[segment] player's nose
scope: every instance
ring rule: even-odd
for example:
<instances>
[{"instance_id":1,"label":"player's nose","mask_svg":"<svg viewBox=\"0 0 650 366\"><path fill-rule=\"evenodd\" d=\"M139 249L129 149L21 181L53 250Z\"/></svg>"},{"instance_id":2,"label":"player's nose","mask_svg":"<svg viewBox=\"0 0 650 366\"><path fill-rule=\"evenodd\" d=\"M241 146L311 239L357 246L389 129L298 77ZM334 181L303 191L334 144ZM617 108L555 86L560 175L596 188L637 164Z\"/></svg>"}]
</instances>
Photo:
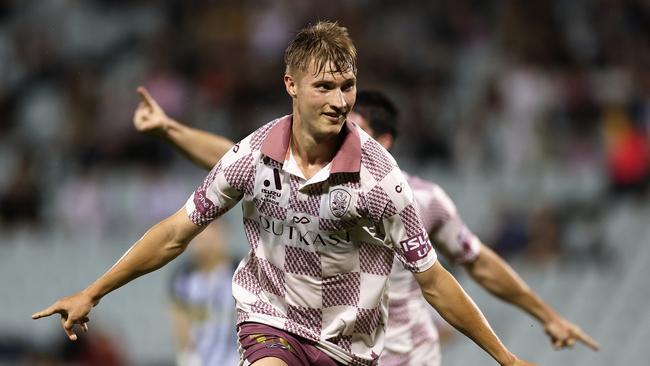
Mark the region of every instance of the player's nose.
<instances>
[{"instance_id":1,"label":"player's nose","mask_svg":"<svg viewBox=\"0 0 650 366\"><path fill-rule=\"evenodd\" d=\"M329 103L332 108L339 113L343 113L349 107L345 98L343 91L339 89L336 89L332 94L332 96Z\"/></svg>"}]
</instances>

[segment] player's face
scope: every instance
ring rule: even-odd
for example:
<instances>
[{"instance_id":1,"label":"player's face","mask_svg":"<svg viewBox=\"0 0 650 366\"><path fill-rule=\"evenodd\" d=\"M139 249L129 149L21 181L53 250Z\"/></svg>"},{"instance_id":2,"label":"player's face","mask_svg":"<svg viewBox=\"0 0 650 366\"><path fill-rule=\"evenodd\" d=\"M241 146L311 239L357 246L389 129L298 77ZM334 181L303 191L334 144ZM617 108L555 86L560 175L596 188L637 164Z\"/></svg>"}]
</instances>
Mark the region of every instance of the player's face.
<instances>
[{"instance_id":1,"label":"player's face","mask_svg":"<svg viewBox=\"0 0 650 366\"><path fill-rule=\"evenodd\" d=\"M368 123L368 121L360 114L353 111L351 111L348 115L347 119L351 122L352 122L358 125L358 126L372 137L375 138L374 132Z\"/></svg>"},{"instance_id":2,"label":"player's face","mask_svg":"<svg viewBox=\"0 0 650 366\"><path fill-rule=\"evenodd\" d=\"M315 63L311 62L308 70L302 72L298 71L290 75L285 75L285 83L287 90L294 100L294 106L295 112L303 125L317 139L321 137L325 138L329 136L338 134L356 100L356 76L352 71L342 72L333 72L331 65L326 66L323 72L318 73Z\"/></svg>"}]
</instances>

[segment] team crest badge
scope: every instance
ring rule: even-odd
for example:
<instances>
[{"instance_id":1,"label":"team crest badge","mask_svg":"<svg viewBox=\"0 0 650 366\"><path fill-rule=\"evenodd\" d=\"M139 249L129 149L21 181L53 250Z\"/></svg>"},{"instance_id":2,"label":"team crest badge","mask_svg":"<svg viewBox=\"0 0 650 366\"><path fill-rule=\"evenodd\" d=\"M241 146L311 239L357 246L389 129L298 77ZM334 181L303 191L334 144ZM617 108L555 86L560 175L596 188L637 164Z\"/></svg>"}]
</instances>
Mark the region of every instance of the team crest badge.
<instances>
[{"instance_id":1,"label":"team crest badge","mask_svg":"<svg viewBox=\"0 0 650 366\"><path fill-rule=\"evenodd\" d=\"M332 213L335 217L339 218L343 216L347 212L351 199L351 195L346 190L342 189L335 189L330 192L329 197L329 206Z\"/></svg>"}]
</instances>

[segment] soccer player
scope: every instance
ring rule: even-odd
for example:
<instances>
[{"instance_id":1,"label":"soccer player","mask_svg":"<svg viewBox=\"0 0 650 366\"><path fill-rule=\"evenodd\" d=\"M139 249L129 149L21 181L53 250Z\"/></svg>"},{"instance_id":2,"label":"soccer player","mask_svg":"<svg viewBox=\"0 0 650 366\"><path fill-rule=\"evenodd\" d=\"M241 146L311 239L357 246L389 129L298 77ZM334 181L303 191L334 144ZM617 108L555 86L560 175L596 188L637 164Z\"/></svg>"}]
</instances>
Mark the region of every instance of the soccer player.
<instances>
[{"instance_id":1,"label":"soccer player","mask_svg":"<svg viewBox=\"0 0 650 366\"><path fill-rule=\"evenodd\" d=\"M511 267L472 233L463 222L453 202L440 186L402 172L413 191L424 225L432 239L435 249L444 254L451 262L463 265L473 279L491 293L509 303L514 304L534 317L542 324L554 347L560 348L573 346L576 341L581 341L594 350L598 350L598 344L575 325L560 316L527 286ZM400 365L439 365L440 355L437 332L430 314L430 308L421 295L413 277L397 261L390 276L389 301L389 315L385 346L379 361L381 366ZM138 88L142 101L134 115L134 126L138 131L156 135L164 138L198 165L209 169L235 144L222 137L189 127L170 118L144 88ZM348 115L348 120L355 123L389 151L398 135L398 111L394 104L382 93L374 91L360 91L357 96L355 107Z\"/></svg>"},{"instance_id":2,"label":"soccer player","mask_svg":"<svg viewBox=\"0 0 650 366\"><path fill-rule=\"evenodd\" d=\"M299 31L285 51L285 88L292 100L292 114L269 122L235 145L220 160L179 211L154 226L124 254L118 262L86 289L57 301L47 308L32 315L34 319L60 313L63 329L72 341L78 337L73 328L77 324L86 331L90 311L107 294L141 275L161 267L182 253L192 239L209 223L241 201L245 231L251 250L238 267L233 278L233 293L236 301L241 365L375 365L384 346L385 326L387 319L387 281L395 257L413 274L426 300L452 325L472 339L502 365L532 365L519 359L500 342L477 307L450 274L439 264L415 205L411 189L391 155L359 128L345 120L356 99L356 51L346 29L330 22L320 22Z\"/></svg>"},{"instance_id":3,"label":"soccer player","mask_svg":"<svg viewBox=\"0 0 650 366\"><path fill-rule=\"evenodd\" d=\"M234 325L236 309L232 296L231 283L235 263L229 255L225 241L227 240L226 227L219 222L214 222L194 239L189 249L189 260L175 272L171 279L170 293L172 301L171 312L174 338L177 350L177 366L226 365L235 365L239 358L236 342L236 334Z\"/></svg>"}]
</instances>

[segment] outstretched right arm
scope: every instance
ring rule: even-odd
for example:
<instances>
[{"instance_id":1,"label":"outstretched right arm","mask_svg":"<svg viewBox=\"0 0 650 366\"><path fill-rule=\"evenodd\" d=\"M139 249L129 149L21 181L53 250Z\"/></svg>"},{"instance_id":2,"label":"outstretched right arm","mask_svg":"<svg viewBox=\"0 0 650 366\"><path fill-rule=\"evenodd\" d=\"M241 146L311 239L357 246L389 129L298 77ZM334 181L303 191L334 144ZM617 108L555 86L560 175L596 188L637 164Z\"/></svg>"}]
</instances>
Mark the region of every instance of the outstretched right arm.
<instances>
[{"instance_id":1,"label":"outstretched right arm","mask_svg":"<svg viewBox=\"0 0 650 366\"><path fill-rule=\"evenodd\" d=\"M196 225L188 218L185 208L181 208L178 212L154 226L123 255L106 273L85 289L80 292L59 300L49 307L32 315L33 320L60 313L62 326L69 339L75 341L77 337L73 329L75 324L80 325L83 330L87 330L88 316L92 308L97 305L103 296L120 287L140 276L158 269L182 253L194 237L204 229Z\"/></svg>"},{"instance_id":2,"label":"outstretched right arm","mask_svg":"<svg viewBox=\"0 0 650 366\"><path fill-rule=\"evenodd\" d=\"M169 117L144 87L139 87L137 91L141 98L141 102L135 112L133 119L134 126L138 131L160 137L172 145L195 164L205 169L210 170L221 158L226 152L234 146L233 142L226 138L207 132L189 127Z\"/></svg>"}]
</instances>

